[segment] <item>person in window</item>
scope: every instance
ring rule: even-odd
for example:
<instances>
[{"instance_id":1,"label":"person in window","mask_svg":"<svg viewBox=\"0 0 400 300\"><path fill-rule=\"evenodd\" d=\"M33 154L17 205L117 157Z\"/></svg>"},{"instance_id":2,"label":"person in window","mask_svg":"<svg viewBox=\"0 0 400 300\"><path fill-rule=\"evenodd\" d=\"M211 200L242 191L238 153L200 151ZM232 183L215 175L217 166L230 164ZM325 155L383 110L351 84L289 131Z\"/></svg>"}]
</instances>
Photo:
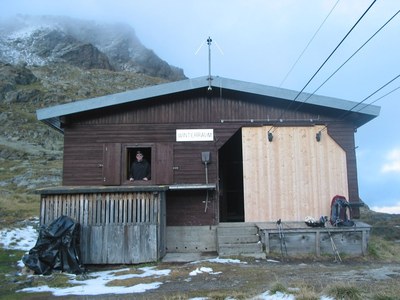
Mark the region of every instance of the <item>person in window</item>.
<instances>
[{"instance_id":1,"label":"person in window","mask_svg":"<svg viewBox=\"0 0 400 300\"><path fill-rule=\"evenodd\" d=\"M151 172L150 165L144 157L142 152L137 150L136 155L136 159L132 164L130 168L130 181L139 180L143 180L148 181L151 177Z\"/></svg>"}]
</instances>

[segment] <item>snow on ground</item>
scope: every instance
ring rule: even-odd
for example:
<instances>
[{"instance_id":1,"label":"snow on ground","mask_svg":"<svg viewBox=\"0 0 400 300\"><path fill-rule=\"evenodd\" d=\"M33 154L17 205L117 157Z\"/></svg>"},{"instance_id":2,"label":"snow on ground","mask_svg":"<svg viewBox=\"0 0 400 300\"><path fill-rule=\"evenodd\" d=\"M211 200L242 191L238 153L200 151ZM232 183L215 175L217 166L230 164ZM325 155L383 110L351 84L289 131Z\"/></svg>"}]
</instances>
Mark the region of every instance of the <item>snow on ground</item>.
<instances>
[{"instance_id":1,"label":"snow on ground","mask_svg":"<svg viewBox=\"0 0 400 300\"><path fill-rule=\"evenodd\" d=\"M24 228L4 229L0 231L0 246L5 249L18 250L28 251L35 246L38 236L38 232L33 226L29 225Z\"/></svg>"},{"instance_id":2,"label":"snow on ground","mask_svg":"<svg viewBox=\"0 0 400 300\"><path fill-rule=\"evenodd\" d=\"M242 263L247 264L247 262L242 262L238 259L224 259L217 257L218 258L209 259L206 261L211 262L224 264L228 264L230 263L235 264L235 263L239 264ZM196 261L195 263L197 263Z\"/></svg>"},{"instance_id":3,"label":"snow on ground","mask_svg":"<svg viewBox=\"0 0 400 300\"><path fill-rule=\"evenodd\" d=\"M137 269L144 273L138 274L128 274L123 273L130 270L129 268L109 271L87 273L87 279L81 280L76 279L76 275L67 282L75 285L71 287L53 288L46 285L32 288L27 288L17 291L20 292L51 292L55 296L78 295L90 295L113 294L144 293L148 290L159 288L163 283L161 282L155 282L143 284L143 283L131 286L107 286L108 283L114 280L124 280L137 277L141 278L148 277L155 277L157 278L168 275L172 271L168 269L162 270L158 270L153 267L146 267ZM117 275L122 272L123 274Z\"/></svg>"},{"instance_id":4,"label":"snow on ground","mask_svg":"<svg viewBox=\"0 0 400 300\"><path fill-rule=\"evenodd\" d=\"M198 268L195 268L197 269L189 273L189 276L195 276L199 274L206 273L213 275L220 274L223 272L213 272L213 269L208 267L202 267Z\"/></svg>"},{"instance_id":5,"label":"snow on ground","mask_svg":"<svg viewBox=\"0 0 400 300\"><path fill-rule=\"evenodd\" d=\"M22 289L17 292L23 293L49 292L56 296L79 295L123 294L134 293L144 293L149 290L158 289L164 282L169 280L170 269L164 269L158 270L157 267L145 267L136 269L142 273L129 274L130 268L97 272L89 272L83 277L82 275L64 274L70 278L68 281L73 286L69 287L55 288L46 285L42 286ZM29 225L22 228L4 229L0 231L0 246L5 249L10 249L28 251L35 246L36 241L38 237L38 233L34 226ZM157 282L147 283L142 283L131 286L110 286L109 283L115 280L125 280L131 278L144 278L149 277L157 278ZM294 296L278 292L272 295L267 291L253 299L260 300L295 300ZM206 273L212 276L222 272L214 272L211 267L197 267L188 274L188 282L195 276ZM196 265L207 262L226 264L236 264L247 263L236 259L230 259L214 258L191 263ZM209 298L193 298L190 300L205 300ZM324 297L319 300L333 300L332 298ZM22 261L20 261L18 266L23 267ZM43 276L41 275L30 275L33 276Z\"/></svg>"}]
</instances>

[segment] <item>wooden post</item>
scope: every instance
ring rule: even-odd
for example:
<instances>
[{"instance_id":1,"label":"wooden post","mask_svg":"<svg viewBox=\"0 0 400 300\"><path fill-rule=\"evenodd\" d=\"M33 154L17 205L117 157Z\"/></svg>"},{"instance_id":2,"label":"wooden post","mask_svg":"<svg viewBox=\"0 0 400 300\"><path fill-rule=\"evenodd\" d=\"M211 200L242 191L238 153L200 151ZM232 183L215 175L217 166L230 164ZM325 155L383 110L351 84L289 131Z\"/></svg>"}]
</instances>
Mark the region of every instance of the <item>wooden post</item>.
<instances>
[{"instance_id":1,"label":"wooden post","mask_svg":"<svg viewBox=\"0 0 400 300\"><path fill-rule=\"evenodd\" d=\"M320 231L318 231L320 230L316 231L315 236L315 253L317 257L319 257L321 253L320 236Z\"/></svg>"}]
</instances>

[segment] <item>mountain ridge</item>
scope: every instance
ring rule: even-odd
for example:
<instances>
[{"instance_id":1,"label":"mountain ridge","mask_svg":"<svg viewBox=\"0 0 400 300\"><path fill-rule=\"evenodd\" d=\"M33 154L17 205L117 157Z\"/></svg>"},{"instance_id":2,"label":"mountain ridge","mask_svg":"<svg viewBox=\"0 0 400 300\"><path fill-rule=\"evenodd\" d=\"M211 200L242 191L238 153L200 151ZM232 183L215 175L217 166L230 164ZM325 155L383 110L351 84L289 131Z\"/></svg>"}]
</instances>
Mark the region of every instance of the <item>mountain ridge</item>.
<instances>
[{"instance_id":1,"label":"mountain ridge","mask_svg":"<svg viewBox=\"0 0 400 300\"><path fill-rule=\"evenodd\" d=\"M144 74L155 77L160 77L172 81L186 79L182 69L169 64L157 56L154 51L147 48L139 41L133 28L127 24L121 23L104 23L59 16L25 16L19 15L13 18L0 22L0 61L14 65L22 62L30 66L36 65L42 66L54 63L65 63L88 69L98 68L119 71L126 71Z\"/></svg>"},{"instance_id":2,"label":"mountain ridge","mask_svg":"<svg viewBox=\"0 0 400 300\"><path fill-rule=\"evenodd\" d=\"M23 215L23 211L30 211L28 202L39 202L34 193L37 188L62 184L63 135L37 120L36 109L111 94L186 78L182 69L171 66L141 44L134 34L134 29L124 24L112 25L66 18L20 16L15 18L15 22L0 21L0 120L2 127L0 134L0 216L6 218L10 209L18 208L18 214Z\"/></svg>"}]
</instances>

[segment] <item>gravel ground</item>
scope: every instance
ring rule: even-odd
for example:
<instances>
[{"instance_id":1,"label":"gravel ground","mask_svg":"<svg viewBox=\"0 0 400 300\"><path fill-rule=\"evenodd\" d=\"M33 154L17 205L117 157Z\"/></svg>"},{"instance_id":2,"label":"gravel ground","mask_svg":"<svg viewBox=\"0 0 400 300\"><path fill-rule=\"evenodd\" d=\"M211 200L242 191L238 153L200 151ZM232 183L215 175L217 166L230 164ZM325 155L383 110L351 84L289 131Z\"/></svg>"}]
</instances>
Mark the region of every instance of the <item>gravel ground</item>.
<instances>
[{"instance_id":1,"label":"gravel ground","mask_svg":"<svg viewBox=\"0 0 400 300\"><path fill-rule=\"evenodd\" d=\"M308 261L291 261L283 263L275 260L240 259L240 263L219 263L205 260L188 263L157 263L157 269L171 269L170 274L164 278L154 279L163 282L159 288L134 295L134 299L191 299L195 298L206 299L268 299L261 296L264 292L273 290L278 284L286 288L288 293L297 293L306 297L302 299L318 299L329 294L329 289L336 286L355 287L361 295L362 299L375 299L382 295L388 295L385 299L400 299L396 298L399 292L398 283L400 279L400 263L373 263L369 262L345 260L340 264L328 259L322 262ZM128 295L106 295L86 297L84 299L132 299L132 294Z\"/></svg>"}]
</instances>

